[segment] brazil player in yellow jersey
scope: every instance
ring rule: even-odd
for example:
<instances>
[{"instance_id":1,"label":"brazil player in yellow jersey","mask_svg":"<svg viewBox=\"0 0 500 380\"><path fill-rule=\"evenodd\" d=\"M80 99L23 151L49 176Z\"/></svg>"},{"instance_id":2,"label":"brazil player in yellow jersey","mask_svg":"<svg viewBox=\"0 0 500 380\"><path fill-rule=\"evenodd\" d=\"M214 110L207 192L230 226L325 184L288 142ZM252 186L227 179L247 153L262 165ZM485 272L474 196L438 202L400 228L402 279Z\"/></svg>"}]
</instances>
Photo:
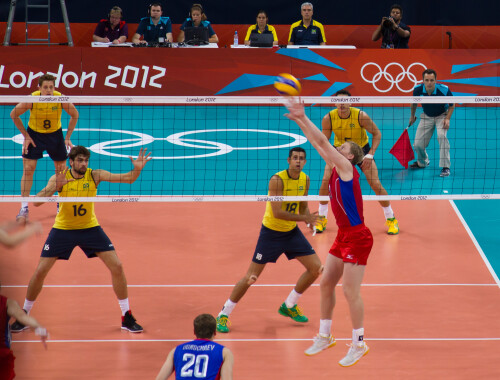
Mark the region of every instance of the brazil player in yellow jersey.
<instances>
[{"instance_id":1,"label":"brazil player in yellow jersey","mask_svg":"<svg viewBox=\"0 0 500 380\"><path fill-rule=\"evenodd\" d=\"M80 247L88 258L99 257L111 273L113 288L122 311L122 329L135 333L143 331L142 327L138 325L130 310L128 296L127 283L123 268L112 243L99 224L95 215L93 202L62 202L54 224L44 245L38 265L29 283L23 309L29 314L34 302L42 289L44 281L49 272L58 259L68 260L73 250L76 246ZM113 173L103 170L93 170L88 167L90 151L82 146L74 146L69 153L70 170L66 168L52 176L45 187L36 195L40 197L50 197L57 191L60 197L92 197L96 196L98 185L102 182L125 183L132 184L139 176L146 163L151 160L150 153L146 154L146 149L141 149L136 159L130 158L134 168L128 173ZM11 332L20 332L27 327L17 321L11 325ZM37 202L34 206L40 206L44 202Z\"/></svg>"},{"instance_id":2,"label":"brazil player in yellow jersey","mask_svg":"<svg viewBox=\"0 0 500 380\"><path fill-rule=\"evenodd\" d=\"M307 196L310 182L309 178L302 170L306 162L306 153L304 149L299 147L295 147L290 150L288 160L288 169L279 172L272 176L269 183L268 196L283 196L283 201L267 202L265 212L259 237L252 261L246 274L234 287L230 296L224 305L217 318L217 331L224 333L229 332L228 317L238 302L263 271L267 263L275 263L283 252L289 260L296 259L307 269L297 281L296 285L278 311L281 315L292 318L296 322L307 322L308 320L297 306L297 302L304 291L314 282L321 272L322 268L320 260L312 247L297 226L297 222L301 221L313 226L317 219L317 213L310 213L307 202L303 201L287 201L285 197L294 196Z\"/></svg>"},{"instance_id":3,"label":"brazil player in yellow jersey","mask_svg":"<svg viewBox=\"0 0 500 380\"><path fill-rule=\"evenodd\" d=\"M381 140L381 133L379 129L373 121L366 113L357 108L351 106L348 102L348 97L352 95L346 90L340 90L335 93L336 97L343 98L336 104L336 108L324 116L322 120L322 132L329 140L333 132L334 136L333 146L338 147L347 141L353 141L362 147L365 155L363 161L358 165L364 174L370 186L377 195L388 195L379 178L377 165L374 160L374 156ZM395 235L399 233L399 226L391 206L390 201L378 201L383 209L388 229L388 234ZM317 232L323 232L326 227L328 211L328 201L320 201L319 212L319 218L315 228ZM325 196L329 195L328 185L331 173L331 170L325 170L319 194ZM372 135L372 145L370 146L369 140L367 132Z\"/></svg>"},{"instance_id":4,"label":"brazil player in yellow jersey","mask_svg":"<svg viewBox=\"0 0 500 380\"><path fill-rule=\"evenodd\" d=\"M65 166L67 155L66 147L71 148L72 144L70 138L78 120L79 114L73 104L69 103L20 103L12 110L10 115L15 125L24 137L22 152L23 162L23 175L21 181L21 197L29 197L33 182L33 178L38 159L42 158L45 150L54 162L56 172L61 172ZM39 78L38 90L30 95L56 97L62 94L55 90L55 77L49 74L45 74ZM29 214L27 202L23 202L19 213L16 219L20 222L26 222ZM63 135L61 123L62 110L68 113L70 118L65 138ZM25 128L20 116L29 110L30 116L27 129Z\"/></svg>"}]
</instances>

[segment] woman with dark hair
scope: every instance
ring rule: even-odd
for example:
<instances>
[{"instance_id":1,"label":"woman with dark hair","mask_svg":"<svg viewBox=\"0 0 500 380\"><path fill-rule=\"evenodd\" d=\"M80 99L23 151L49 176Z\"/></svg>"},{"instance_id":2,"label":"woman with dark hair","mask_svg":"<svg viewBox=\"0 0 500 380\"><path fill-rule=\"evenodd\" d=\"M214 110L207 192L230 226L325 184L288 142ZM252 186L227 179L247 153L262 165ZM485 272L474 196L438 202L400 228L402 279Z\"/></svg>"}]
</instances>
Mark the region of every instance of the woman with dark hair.
<instances>
[{"instance_id":1,"label":"woman with dark hair","mask_svg":"<svg viewBox=\"0 0 500 380\"><path fill-rule=\"evenodd\" d=\"M250 38L251 34L255 33L264 34L273 34L273 45L278 45L278 38L274 27L268 24L268 16L266 11L260 10L257 15L256 20L256 24L252 25L248 28L246 36L244 42L245 45L250 45Z\"/></svg>"},{"instance_id":2,"label":"woman with dark hair","mask_svg":"<svg viewBox=\"0 0 500 380\"><path fill-rule=\"evenodd\" d=\"M185 42L185 35L184 30L188 27L203 27L208 29L209 40L207 41L210 43L218 43L219 41L218 37L212 27L210 22L207 19L206 15L203 10L202 4L193 4L190 10L190 17L185 20L180 29L180 33L178 37L178 42Z\"/></svg>"}]
</instances>

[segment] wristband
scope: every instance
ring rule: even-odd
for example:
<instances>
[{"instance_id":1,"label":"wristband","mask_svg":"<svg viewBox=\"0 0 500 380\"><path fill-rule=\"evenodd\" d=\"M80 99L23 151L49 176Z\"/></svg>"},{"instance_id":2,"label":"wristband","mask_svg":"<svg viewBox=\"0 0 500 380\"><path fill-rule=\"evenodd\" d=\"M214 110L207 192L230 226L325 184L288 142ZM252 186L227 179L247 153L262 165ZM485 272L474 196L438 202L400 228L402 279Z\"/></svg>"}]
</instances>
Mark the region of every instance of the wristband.
<instances>
[{"instance_id":1,"label":"wristband","mask_svg":"<svg viewBox=\"0 0 500 380\"><path fill-rule=\"evenodd\" d=\"M366 154L363 159L372 159L373 161L373 157L374 158L372 154Z\"/></svg>"}]
</instances>

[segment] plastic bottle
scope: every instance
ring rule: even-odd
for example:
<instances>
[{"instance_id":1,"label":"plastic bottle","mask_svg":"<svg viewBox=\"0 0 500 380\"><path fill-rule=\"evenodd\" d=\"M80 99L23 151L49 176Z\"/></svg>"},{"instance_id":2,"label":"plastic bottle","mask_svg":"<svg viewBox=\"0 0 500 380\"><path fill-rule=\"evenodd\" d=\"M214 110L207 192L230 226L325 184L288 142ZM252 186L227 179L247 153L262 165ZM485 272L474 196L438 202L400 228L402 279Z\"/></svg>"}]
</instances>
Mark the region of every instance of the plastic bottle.
<instances>
[{"instance_id":1,"label":"plastic bottle","mask_svg":"<svg viewBox=\"0 0 500 380\"><path fill-rule=\"evenodd\" d=\"M235 31L234 36L234 45L232 46L238 46L238 33L239 32Z\"/></svg>"}]
</instances>

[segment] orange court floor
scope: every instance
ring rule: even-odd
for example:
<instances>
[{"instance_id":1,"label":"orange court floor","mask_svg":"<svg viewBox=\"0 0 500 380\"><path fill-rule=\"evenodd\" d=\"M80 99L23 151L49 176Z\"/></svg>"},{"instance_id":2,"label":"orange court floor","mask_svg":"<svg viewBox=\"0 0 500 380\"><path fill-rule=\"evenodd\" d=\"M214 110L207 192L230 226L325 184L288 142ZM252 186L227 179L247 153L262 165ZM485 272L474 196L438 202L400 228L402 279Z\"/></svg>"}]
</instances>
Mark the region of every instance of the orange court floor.
<instances>
[{"instance_id":1,"label":"orange court floor","mask_svg":"<svg viewBox=\"0 0 500 380\"><path fill-rule=\"evenodd\" d=\"M299 304L310 322L300 325L276 312L303 270L298 262L281 257L276 264L268 265L259 279L238 304L231 316L231 333L216 335L216 341L230 348L234 354L234 379L443 379L500 379L500 291L449 201L400 201L392 203L401 227L400 235L387 236L382 211L377 202L365 202L365 221L372 231L375 243L368 262L362 289L365 307L365 338L371 351L353 367L343 368L336 363L346 354L352 330L346 302L339 288L332 326L337 345L313 357L303 355L319 328L319 280L301 297ZM176 345L194 338L192 322L196 315L206 312L217 315L234 285L246 272L255 247L265 206L251 202L201 203L140 203L132 204L96 203L96 212L99 222L114 244L127 276L131 309L144 330L143 334L131 334L120 329L120 308L111 287L109 273L99 259L88 260L78 247L68 262L57 262L47 278L44 287L31 312L51 333L46 351L31 330L13 335L12 348L16 357L17 380L154 379L170 350ZM14 249L2 249L0 256L1 293L23 304L27 286L55 216L55 205L49 204L38 208L30 207L31 219L43 222L44 232ZM325 232L314 236L302 223L301 228L323 262L338 230L332 217ZM3 221L16 215L19 204L3 203L1 212Z\"/></svg>"}]
</instances>

